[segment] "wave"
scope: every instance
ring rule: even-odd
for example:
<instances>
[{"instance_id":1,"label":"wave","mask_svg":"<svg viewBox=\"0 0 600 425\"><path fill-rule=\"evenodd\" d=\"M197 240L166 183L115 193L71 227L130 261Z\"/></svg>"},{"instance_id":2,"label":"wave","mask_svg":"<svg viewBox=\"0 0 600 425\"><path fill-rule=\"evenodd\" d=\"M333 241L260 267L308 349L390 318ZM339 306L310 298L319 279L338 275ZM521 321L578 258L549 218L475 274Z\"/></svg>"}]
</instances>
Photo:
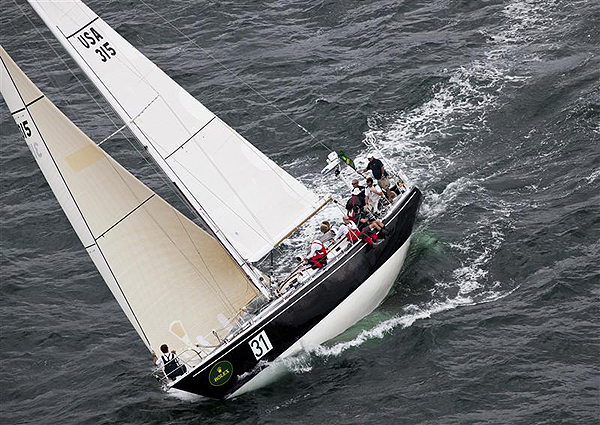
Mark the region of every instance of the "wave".
<instances>
[{"instance_id":1,"label":"wave","mask_svg":"<svg viewBox=\"0 0 600 425\"><path fill-rule=\"evenodd\" d=\"M320 358L338 357L347 350L358 347L370 340L381 339L398 328L403 329L410 327L417 321L427 319L434 315L460 307L481 304L496 301L512 294L517 288L502 293L490 291L477 297L463 296L442 300L433 300L424 305L408 305L403 308L403 312L393 317L378 323L369 329L361 331L357 336L350 340L327 345L305 346L305 352L292 358L284 359L283 362L290 372L300 374L309 372L313 369L312 356Z\"/></svg>"},{"instance_id":2,"label":"wave","mask_svg":"<svg viewBox=\"0 0 600 425\"><path fill-rule=\"evenodd\" d=\"M374 114L368 122L370 128L364 135L365 141L377 147L380 155L386 158L392 168L408 170L415 182L426 190L421 212L420 228L425 229L435 224L437 219L451 210L461 220L457 210L473 201L482 209L475 222L464 220L458 224L463 227L464 236L458 241L448 242L449 252L460 263L448 275L447 279L437 281L431 291L431 300L423 304L405 307L403 314L380 323L349 341L327 346L307 347L309 352L319 356L335 356L352 347L359 346L369 339L380 338L398 326L408 327L416 321L456 307L494 301L511 294L516 288L495 280L490 276L489 265L501 247L507 233L513 226L509 217L517 206L495 198L485 187L485 177L476 179L464 174L447 182L457 171L457 165L469 147L459 140L468 133L472 137L490 131L487 124L488 113L501 104L503 94L507 87L519 87L530 77L521 70L515 70L521 58L518 50L521 45L549 25L552 19L548 14L555 2L517 0L504 7L506 22L500 30L489 37L489 46L482 59L452 70L443 69L442 81L434 85L429 100L412 109L385 116ZM311 370L306 358L298 357L289 361L288 367L296 373ZM370 149L366 149L357 155L355 163L365 162ZM459 141L447 147L449 137ZM435 190L442 183L443 189Z\"/></svg>"},{"instance_id":3,"label":"wave","mask_svg":"<svg viewBox=\"0 0 600 425\"><path fill-rule=\"evenodd\" d=\"M436 226L449 212L458 232L462 232L461 240L448 240L445 254L458 263L443 279L438 279L430 290L431 299L423 304L404 307L402 314L390 319L386 319L349 341L327 346L305 347L309 353L319 356L335 356L352 347L356 347L373 338L381 338L397 326L408 327L416 321L456 307L498 300L512 293L516 288L512 282L499 282L490 275L490 264L503 244L506 233L512 229L511 214L520 207L497 198L485 186L486 180L494 176L473 178L463 164L471 148L471 141L491 131L488 125L488 114L502 105L504 94L508 88L519 88L530 78L522 66L522 61L536 61L540 53L524 51L522 47L553 23L550 13L555 5L556 1L516 0L506 5L503 10L505 21L494 33L488 33L488 47L481 58L454 69L440 70L440 81L433 85L427 100L414 108L389 114L374 113L368 120L369 130L364 133L364 142L368 147L356 154L354 160L357 165L365 164L370 153L385 158L389 168L406 170L416 184L424 189L424 198L420 213L419 232ZM299 251L319 221L340 215L339 207L332 206L310 221L315 226L308 226L288 242L290 249ZM310 356L301 355L285 360L287 369L300 373L311 370ZM325 184L312 188L321 193L325 188L343 193L346 189L342 181L328 175ZM475 218L462 217L461 210L475 203L480 211L475 213ZM314 173L304 177L305 182L315 181L318 174ZM352 170L345 169L345 179L353 179ZM596 173L588 178L589 182L596 181Z\"/></svg>"}]
</instances>

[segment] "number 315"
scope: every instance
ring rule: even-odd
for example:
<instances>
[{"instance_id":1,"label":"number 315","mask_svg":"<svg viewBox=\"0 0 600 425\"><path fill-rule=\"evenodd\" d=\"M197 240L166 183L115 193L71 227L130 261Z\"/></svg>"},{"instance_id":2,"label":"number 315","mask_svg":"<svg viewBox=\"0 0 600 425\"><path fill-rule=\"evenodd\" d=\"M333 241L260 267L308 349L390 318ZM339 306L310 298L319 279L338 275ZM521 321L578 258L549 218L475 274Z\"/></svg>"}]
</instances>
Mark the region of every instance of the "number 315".
<instances>
[{"instance_id":1,"label":"number 315","mask_svg":"<svg viewBox=\"0 0 600 425\"><path fill-rule=\"evenodd\" d=\"M116 52L115 49L110 46L109 42L106 42L100 46L98 47L100 48L95 49L95 52L99 54L102 62L105 62L113 56L116 56Z\"/></svg>"}]
</instances>

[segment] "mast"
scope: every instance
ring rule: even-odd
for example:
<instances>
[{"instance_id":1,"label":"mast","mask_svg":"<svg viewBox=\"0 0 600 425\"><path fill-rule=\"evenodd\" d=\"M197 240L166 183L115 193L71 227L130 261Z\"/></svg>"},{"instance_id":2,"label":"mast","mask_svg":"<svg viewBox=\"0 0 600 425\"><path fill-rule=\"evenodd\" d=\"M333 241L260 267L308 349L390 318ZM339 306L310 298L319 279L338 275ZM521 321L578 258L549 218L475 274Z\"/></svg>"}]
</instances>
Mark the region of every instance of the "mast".
<instances>
[{"instance_id":1,"label":"mast","mask_svg":"<svg viewBox=\"0 0 600 425\"><path fill-rule=\"evenodd\" d=\"M98 89L110 106L121 118L137 140L149 152L153 162L166 174L190 208L197 215L209 226L215 236L223 245L233 260L237 262L256 288L267 298L271 297L270 291L263 284L255 269L246 261L189 190L186 185L171 168L162 161L163 155L157 151L156 147L136 121L160 98L159 94L153 93L154 97L146 103L138 114L132 116L111 93L96 72L89 72L89 65L85 60L70 44L63 41L73 38L77 33L66 36L58 26L50 25L48 16L41 6L52 6L52 4L41 5L37 2L33 1L29 3L46 23L51 31L61 43L87 76ZM101 60L109 57L114 50L110 46L106 46L100 51L102 56ZM97 17L90 19L80 31L90 26L91 23L101 19ZM95 31L93 32L90 40L97 36L101 39L102 35Z\"/></svg>"},{"instance_id":2,"label":"mast","mask_svg":"<svg viewBox=\"0 0 600 425\"><path fill-rule=\"evenodd\" d=\"M153 158L156 163L182 192L184 196L253 281L261 288L260 280L250 263L257 261L269 252L289 233L322 207L323 200L282 169L211 112L137 50L85 5L79 1L69 2L28 0L31 5L82 70Z\"/></svg>"},{"instance_id":3,"label":"mast","mask_svg":"<svg viewBox=\"0 0 600 425\"><path fill-rule=\"evenodd\" d=\"M257 291L238 265L220 243L167 203L118 164L82 132L48 100L24 74L0 46L0 90L35 159L73 227L112 293L147 347L157 349L163 342L176 349L183 349L208 340L218 344L213 332L236 319L241 309L257 295Z\"/></svg>"}]
</instances>

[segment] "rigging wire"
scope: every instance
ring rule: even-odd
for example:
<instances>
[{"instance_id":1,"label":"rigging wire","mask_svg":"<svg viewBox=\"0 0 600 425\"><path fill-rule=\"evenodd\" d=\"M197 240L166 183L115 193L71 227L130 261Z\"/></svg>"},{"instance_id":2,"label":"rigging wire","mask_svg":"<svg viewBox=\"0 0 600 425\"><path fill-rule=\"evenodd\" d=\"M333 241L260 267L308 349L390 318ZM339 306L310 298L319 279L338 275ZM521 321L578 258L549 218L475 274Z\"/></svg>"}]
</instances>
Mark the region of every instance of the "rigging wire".
<instances>
[{"instance_id":1,"label":"rigging wire","mask_svg":"<svg viewBox=\"0 0 600 425\"><path fill-rule=\"evenodd\" d=\"M142 4L152 11L155 15L159 17L169 26L195 46L231 75L239 81L267 103L299 128L311 137L314 141L322 146L330 152L335 152L334 150L318 139L309 131L263 95L241 77L230 69L190 37L178 28L170 21L151 6L143 0L139 0ZM336 201L336 205L344 216L347 213ZM281 252L278 246L273 249L281 253ZM237 133L235 134L242 138ZM256 230L252 227L253 230Z\"/></svg>"},{"instance_id":2,"label":"rigging wire","mask_svg":"<svg viewBox=\"0 0 600 425\"><path fill-rule=\"evenodd\" d=\"M43 39L57 58L58 58L87 94L110 121L113 126L118 127L116 131L96 145L100 145L124 129L127 125L127 123L121 127L114 121L112 116L108 113L90 92L86 86L65 61L52 45L48 39L38 28L15 0L13 2L32 27L36 30L41 39ZM204 221L198 214L186 201L173 185L171 181L164 176L158 165L148 159L146 154L142 152L130 138L124 134L122 135L129 143L133 148L155 172L159 177L181 202L191 212L193 216L198 217L204 222ZM56 89L61 90L55 78L50 75L46 70L42 70L49 83ZM74 110L73 106L66 96L63 100L68 105L69 109ZM158 97L157 95L150 103L147 107L137 115L141 115ZM232 306L232 303L225 294L220 294L226 298L228 303ZM34 52L33 54L38 63L42 63ZM186 258L191 265L195 268L194 264L190 260ZM219 293L212 288L216 295L220 297ZM202 276L207 283L209 280ZM36 49L29 49L33 52ZM160 225L161 230L165 231ZM204 258L200 259L204 262ZM11 26L14 26L11 21Z\"/></svg>"},{"instance_id":3,"label":"rigging wire","mask_svg":"<svg viewBox=\"0 0 600 425\"><path fill-rule=\"evenodd\" d=\"M316 142L331 152L336 152L313 135L313 134L282 110L275 104L268 99L236 73L231 70L209 52L198 44L198 43L174 25L166 18L149 5L144 0L140 0L140 3L144 4L150 10L164 21L168 25L184 37L220 66L228 73L230 74L253 92L262 99L269 105L275 109L295 125L308 135Z\"/></svg>"},{"instance_id":4,"label":"rigging wire","mask_svg":"<svg viewBox=\"0 0 600 425\"><path fill-rule=\"evenodd\" d=\"M188 40L192 44L203 52L220 66L227 72L247 87L268 104L274 108L318 143L327 149L333 151L332 149L318 139L309 131L250 85L241 77L228 68L221 62L175 26L166 18L145 2L141 0L143 4L168 25ZM189 205L182 196L179 190L173 186L172 182L164 176L156 163L149 160L146 154L140 151L135 143L123 133L123 136L145 161L159 176L191 212L194 216L198 216L198 212ZM83 83L56 51L47 39L33 23L30 18L26 15L16 1L17 0L13 0L21 12L44 40L86 92L94 101L99 108L109 119L114 126L118 126L110 115L98 102ZM99 143L99 145L103 143L124 129L126 125L118 127L116 131ZM343 209L338 205L339 210L343 212ZM278 248L274 248L281 253Z\"/></svg>"},{"instance_id":5,"label":"rigging wire","mask_svg":"<svg viewBox=\"0 0 600 425\"><path fill-rule=\"evenodd\" d=\"M12 0L22 14L36 31L42 40L43 39L54 54L62 63L96 105L109 120L114 127L117 127L117 130L107 138L100 142L99 144L103 143L108 139L112 137L116 134L122 131L122 126L118 125L113 118L98 101L94 95L90 92L86 86L56 50L48 39L33 22L30 17L26 14L16 0ZM193 216L199 218L203 223L204 220L186 201L181 194L166 177L158 165L153 161L149 160L145 151L140 150L139 145L124 133L120 134L131 146L136 152L154 172L187 209ZM47 71L43 71L46 77L57 90L61 90L59 86L53 78L48 75ZM71 110L74 110L70 102L65 97L65 101Z\"/></svg>"},{"instance_id":6,"label":"rigging wire","mask_svg":"<svg viewBox=\"0 0 600 425\"><path fill-rule=\"evenodd\" d=\"M141 152L137 145L128 137L123 135L133 148L144 160L181 202L191 212L193 216L197 217L204 223L205 221L194 208L192 208L180 192L169 179L166 179L161 169L155 162L148 159L146 154ZM47 38L36 26L15 0L13 0L20 12L46 43L80 85L81 85L88 95L116 128L118 126L113 119L98 102L79 78L57 52ZM104 143L109 138L123 130L123 126L121 126L107 138L101 141L100 144ZM138 116L142 114L159 96L157 96L142 110ZM46 76L53 86L58 89L60 87L46 74ZM73 109L72 105L67 101L69 108Z\"/></svg>"},{"instance_id":7,"label":"rigging wire","mask_svg":"<svg viewBox=\"0 0 600 425\"><path fill-rule=\"evenodd\" d=\"M112 137L126 128L130 125L148 109L159 97L159 95L158 95L146 106L134 117L120 127L111 134L97 144L99 146L101 145Z\"/></svg>"}]
</instances>

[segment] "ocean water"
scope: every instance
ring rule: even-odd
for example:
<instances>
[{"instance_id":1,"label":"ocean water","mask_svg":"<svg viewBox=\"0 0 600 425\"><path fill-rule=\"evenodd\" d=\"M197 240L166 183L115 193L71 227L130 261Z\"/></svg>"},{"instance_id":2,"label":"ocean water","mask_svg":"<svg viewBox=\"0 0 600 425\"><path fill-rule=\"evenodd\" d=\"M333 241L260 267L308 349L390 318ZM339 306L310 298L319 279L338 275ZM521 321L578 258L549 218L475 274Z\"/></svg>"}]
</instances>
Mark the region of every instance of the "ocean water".
<instances>
[{"instance_id":1,"label":"ocean water","mask_svg":"<svg viewBox=\"0 0 600 425\"><path fill-rule=\"evenodd\" d=\"M162 393L151 376L151 358L91 263L39 171L4 103L0 100L0 291L0 345L3 355L0 377L0 419L3 424L479 424L600 424L600 3L592 0L391 1L141 1L88 1L98 14L201 101L287 170L318 192L344 189L336 180L318 175L328 152L296 124L300 124L324 144L364 162L369 151L363 141L373 141L390 166L403 169L425 194L406 264L388 298L376 311L334 340L284 362L282 378L270 386L232 401L215 401L179 393ZM3 0L0 16L0 43L47 96L94 140L102 140L122 125L24 1ZM131 136L122 132L103 145L111 155L155 189L169 196L162 179L130 143ZM288 243L291 251L303 245L302 232Z\"/></svg>"}]
</instances>

